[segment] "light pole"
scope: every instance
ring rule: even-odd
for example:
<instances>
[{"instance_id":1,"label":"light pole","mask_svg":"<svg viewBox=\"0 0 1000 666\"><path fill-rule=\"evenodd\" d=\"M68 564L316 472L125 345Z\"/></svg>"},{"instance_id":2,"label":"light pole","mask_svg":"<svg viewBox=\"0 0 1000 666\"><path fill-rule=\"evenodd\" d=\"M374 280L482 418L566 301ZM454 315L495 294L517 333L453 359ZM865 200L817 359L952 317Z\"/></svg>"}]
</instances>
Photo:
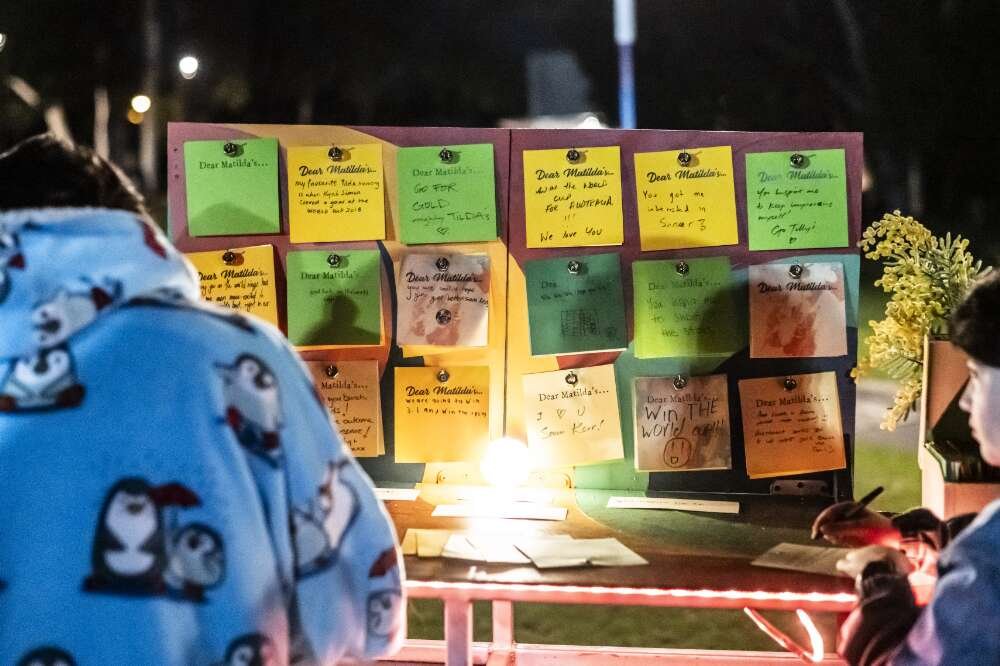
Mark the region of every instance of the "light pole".
<instances>
[{"instance_id":1,"label":"light pole","mask_svg":"<svg viewBox=\"0 0 1000 666\"><path fill-rule=\"evenodd\" d=\"M636 127L636 112L634 82L633 50L636 34L635 11L635 0L614 0L614 35L619 57L619 123L621 128L632 129Z\"/></svg>"}]
</instances>

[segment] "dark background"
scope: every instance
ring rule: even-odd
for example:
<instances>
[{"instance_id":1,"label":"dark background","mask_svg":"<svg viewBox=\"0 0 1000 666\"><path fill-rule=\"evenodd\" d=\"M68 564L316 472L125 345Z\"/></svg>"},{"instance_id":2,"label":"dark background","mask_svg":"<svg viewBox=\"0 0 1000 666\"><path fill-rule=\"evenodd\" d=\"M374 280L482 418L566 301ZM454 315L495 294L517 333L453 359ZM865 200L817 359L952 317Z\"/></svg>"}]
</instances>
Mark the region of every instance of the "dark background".
<instances>
[{"instance_id":1,"label":"dark background","mask_svg":"<svg viewBox=\"0 0 1000 666\"><path fill-rule=\"evenodd\" d=\"M618 124L618 65L611 0L488 1L475 0L276 2L272 0L102 0L97 1L7 0L0 9L0 31L8 35L0 60L0 150L46 127L45 109L61 109L74 139L93 144L95 88L108 89L110 157L138 178L139 127L125 119L131 96L144 91L154 101L141 123L155 123L158 180L144 183L147 195L159 201L167 120L340 124L494 126L506 118L525 118L531 106L526 63L533 54L560 49L575 56L585 82L572 90L611 127ZM866 222L896 208L916 216L938 233L948 230L970 236L974 253L992 263L1000 251L1000 234L993 232L1000 209L997 121L1000 11L992 0L783 0L637 0L636 89L639 128L746 130L863 130L868 188L863 202ZM191 52L202 63L196 79L184 80L177 71L177 58ZM17 76L39 93L34 107L13 91L10 76Z\"/></svg>"}]
</instances>

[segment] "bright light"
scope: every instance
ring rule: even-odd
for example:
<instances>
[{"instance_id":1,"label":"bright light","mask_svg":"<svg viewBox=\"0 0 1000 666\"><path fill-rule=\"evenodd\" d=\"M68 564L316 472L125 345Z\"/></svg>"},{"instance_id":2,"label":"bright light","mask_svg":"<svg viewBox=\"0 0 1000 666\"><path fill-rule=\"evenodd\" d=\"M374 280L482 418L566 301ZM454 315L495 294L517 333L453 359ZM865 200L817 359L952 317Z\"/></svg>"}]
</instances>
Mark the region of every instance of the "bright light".
<instances>
[{"instance_id":1,"label":"bright light","mask_svg":"<svg viewBox=\"0 0 1000 666\"><path fill-rule=\"evenodd\" d=\"M147 112L151 107L151 99L145 95L141 94L133 97L131 101L131 108L138 113L142 114Z\"/></svg>"},{"instance_id":2,"label":"bright light","mask_svg":"<svg viewBox=\"0 0 1000 666\"><path fill-rule=\"evenodd\" d=\"M187 79L191 79L196 76L199 66L199 62L197 58L193 56L188 55L181 58L178 63L178 68L183 78Z\"/></svg>"},{"instance_id":3,"label":"bright light","mask_svg":"<svg viewBox=\"0 0 1000 666\"><path fill-rule=\"evenodd\" d=\"M512 438L505 437L489 443L479 469L485 478L491 485L509 487L520 485L528 478L532 468L530 452L524 443Z\"/></svg>"},{"instance_id":4,"label":"bright light","mask_svg":"<svg viewBox=\"0 0 1000 666\"><path fill-rule=\"evenodd\" d=\"M4 33L0 33L0 50L1 52L4 48L6 44L7 40L7 35Z\"/></svg>"},{"instance_id":5,"label":"bright light","mask_svg":"<svg viewBox=\"0 0 1000 666\"><path fill-rule=\"evenodd\" d=\"M135 109L130 108L127 113L127 119L131 124L138 125L142 123L145 114L137 112Z\"/></svg>"},{"instance_id":6,"label":"bright light","mask_svg":"<svg viewBox=\"0 0 1000 666\"><path fill-rule=\"evenodd\" d=\"M593 129L602 128L603 125L598 117L592 114L590 114L583 118L576 128L585 129Z\"/></svg>"},{"instance_id":7,"label":"bright light","mask_svg":"<svg viewBox=\"0 0 1000 666\"><path fill-rule=\"evenodd\" d=\"M822 662L824 655L824 643L823 639L809 615L803 609L796 609L796 613L799 619L809 636L812 648L812 662L817 663Z\"/></svg>"}]
</instances>

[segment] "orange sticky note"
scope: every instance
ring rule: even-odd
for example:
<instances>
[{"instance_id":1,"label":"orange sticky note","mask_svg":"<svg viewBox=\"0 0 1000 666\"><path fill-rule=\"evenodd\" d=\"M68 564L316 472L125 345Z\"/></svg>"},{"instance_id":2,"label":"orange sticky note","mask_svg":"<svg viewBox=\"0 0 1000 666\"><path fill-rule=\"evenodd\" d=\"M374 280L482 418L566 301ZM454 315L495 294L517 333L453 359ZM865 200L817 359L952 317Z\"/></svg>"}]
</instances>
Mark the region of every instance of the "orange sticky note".
<instances>
[{"instance_id":1,"label":"orange sticky note","mask_svg":"<svg viewBox=\"0 0 1000 666\"><path fill-rule=\"evenodd\" d=\"M373 240L385 239L385 200L381 144L362 144L347 146L293 146L287 148L287 170L290 243ZM334 148L341 151L338 159L332 159L330 153Z\"/></svg>"},{"instance_id":2,"label":"orange sticky note","mask_svg":"<svg viewBox=\"0 0 1000 666\"><path fill-rule=\"evenodd\" d=\"M525 150L523 156L527 248L622 245L623 237L620 150L618 146L546 150Z\"/></svg>"},{"instance_id":3,"label":"orange sticky note","mask_svg":"<svg viewBox=\"0 0 1000 666\"><path fill-rule=\"evenodd\" d=\"M443 462L476 461L481 458L489 439L489 368L485 366L451 366L445 367L395 367L395 462Z\"/></svg>"},{"instance_id":4,"label":"orange sticky note","mask_svg":"<svg viewBox=\"0 0 1000 666\"><path fill-rule=\"evenodd\" d=\"M348 361L341 360L325 362L312 361L307 364L313 379L314 385L345 445L355 457L375 457L384 452L382 432L378 362L374 360Z\"/></svg>"},{"instance_id":5,"label":"orange sticky note","mask_svg":"<svg viewBox=\"0 0 1000 666\"><path fill-rule=\"evenodd\" d=\"M271 244L247 247L225 249L185 254L199 274L202 299L207 301L262 318L274 326L278 325L274 271L274 254Z\"/></svg>"},{"instance_id":6,"label":"orange sticky note","mask_svg":"<svg viewBox=\"0 0 1000 666\"><path fill-rule=\"evenodd\" d=\"M739 380L739 387L747 471L750 478L762 478L841 469L846 467L843 429L835 372Z\"/></svg>"}]
</instances>

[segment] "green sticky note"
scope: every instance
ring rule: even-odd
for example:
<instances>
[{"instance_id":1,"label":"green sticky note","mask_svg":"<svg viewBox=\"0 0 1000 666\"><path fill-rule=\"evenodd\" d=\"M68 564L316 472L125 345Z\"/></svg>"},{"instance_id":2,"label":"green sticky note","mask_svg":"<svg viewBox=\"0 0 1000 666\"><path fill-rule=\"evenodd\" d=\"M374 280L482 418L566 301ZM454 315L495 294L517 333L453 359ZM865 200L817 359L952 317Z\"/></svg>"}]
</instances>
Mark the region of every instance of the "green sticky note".
<instances>
[{"instance_id":1,"label":"green sticky note","mask_svg":"<svg viewBox=\"0 0 1000 666\"><path fill-rule=\"evenodd\" d=\"M292 344L300 346L341 345L378 345L381 341L380 255L377 250L332 250L328 251L295 251L287 253L287 287L288 337Z\"/></svg>"},{"instance_id":2,"label":"green sticky note","mask_svg":"<svg viewBox=\"0 0 1000 666\"><path fill-rule=\"evenodd\" d=\"M635 354L637 358L671 357L731 353L745 347L746 331L737 291L743 283L734 280L727 256L685 260L657 260L637 261L633 263L635 328Z\"/></svg>"},{"instance_id":3,"label":"green sticky note","mask_svg":"<svg viewBox=\"0 0 1000 666\"><path fill-rule=\"evenodd\" d=\"M407 244L470 242L494 240L497 236L497 212L495 188L493 144L468 144L448 146L399 148L397 152L397 169L399 194L401 242ZM443 150L451 153L442 155Z\"/></svg>"},{"instance_id":4,"label":"green sticky note","mask_svg":"<svg viewBox=\"0 0 1000 666\"><path fill-rule=\"evenodd\" d=\"M532 356L623 349L627 346L624 303L619 255L615 253L528 261L525 265L525 273Z\"/></svg>"},{"instance_id":5,"label":"green sticky note","mask_svg":"<svg viewBox=\"0 0 1000 666\"><path fill-rule=\"evenodd\" d=\"M848 228L845 154L843 149L826 149L760 153L747 153L746 158L746 180L749 250L800 249L848 246Z\"/></svg>"},{"instance_id":6,"label":"green sticky note","mask_svg":"<svg viewBox=\"0 0 1000 666\"><path fill-rule=\"evenodd\" d=\"M191 236L210 236L278 233L280 229L278 161L278 141L273 138L224 141L190 141L184 143L188 228ZM228 144L234 146L227 155L225 148Z\"/></svg>"}]
</instances>

